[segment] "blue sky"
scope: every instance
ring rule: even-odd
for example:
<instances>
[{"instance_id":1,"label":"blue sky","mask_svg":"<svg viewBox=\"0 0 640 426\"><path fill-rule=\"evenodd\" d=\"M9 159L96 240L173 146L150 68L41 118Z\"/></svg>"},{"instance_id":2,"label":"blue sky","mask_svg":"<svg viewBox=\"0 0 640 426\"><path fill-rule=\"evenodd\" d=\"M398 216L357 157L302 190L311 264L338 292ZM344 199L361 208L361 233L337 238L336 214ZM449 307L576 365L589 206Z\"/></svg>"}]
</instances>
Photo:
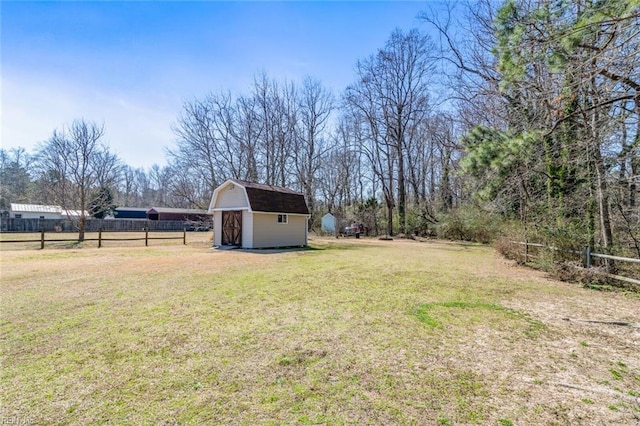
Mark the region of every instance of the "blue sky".
<instances>
[{"instance_id":1,"label":"blue sky","mask_svg":"<svg viewBox=\"0 0 640 426\"><path fill-rule=\"evenodd\" d=\"M235 95L247 93L255 75L263 70L273 79L301 81L307 75L318 79L337 96L353 80L355 63L383 46L394 27L405 30L422 25L416 16L427 7L427 1L223 2L207 1L193 2L13 2L1 1L0 6L1 20L2 148L22 146L32 153L37 143L48 139L53 130L80 118L105 124L105 142L129 165L140 168L165 163L165 148L173 146L175 138L171 130L185 101L203 97L207 93L228 90Z\"/></svg>"}]
</instances>

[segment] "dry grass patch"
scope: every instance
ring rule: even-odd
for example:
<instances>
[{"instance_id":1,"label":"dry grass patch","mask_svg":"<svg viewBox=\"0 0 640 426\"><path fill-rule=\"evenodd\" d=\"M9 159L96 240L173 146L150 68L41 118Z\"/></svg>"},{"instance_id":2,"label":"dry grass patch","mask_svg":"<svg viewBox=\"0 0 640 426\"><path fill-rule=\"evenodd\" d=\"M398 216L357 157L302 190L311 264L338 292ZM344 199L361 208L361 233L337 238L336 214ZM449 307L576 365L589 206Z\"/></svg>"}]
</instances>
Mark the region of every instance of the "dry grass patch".
<instances>
[{"instance_id":1,"label":"dry grass patch","mask_svg":"<svg viewBox=\"0 0 640 426\"><path fill-rule=\"evenodd\" d=\"M637 319L639 298L618 293L601 293L546 279L540 274L505 263L487 247L433 242L315 239L308 251L215 251L202 244L143 247L2 252L2 310L0 326L2 350L2 417L29 419L38 424L290 424L552 424L585 423L631 424L640 418L640 407L633 398L640 392L639 333L636 329L562 321L563 316Z\"/></svg>"}]
</instances>

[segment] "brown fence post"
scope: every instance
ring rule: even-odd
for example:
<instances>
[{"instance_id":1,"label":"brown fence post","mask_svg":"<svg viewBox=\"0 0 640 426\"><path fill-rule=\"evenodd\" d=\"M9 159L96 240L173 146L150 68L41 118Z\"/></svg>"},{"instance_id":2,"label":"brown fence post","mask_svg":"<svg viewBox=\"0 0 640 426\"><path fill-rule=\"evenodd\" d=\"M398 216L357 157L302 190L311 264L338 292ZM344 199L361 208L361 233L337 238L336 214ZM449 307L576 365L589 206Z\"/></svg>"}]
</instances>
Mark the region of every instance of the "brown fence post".
<instances>
[{"instance_id":1,"label":"brown fence post","mask_svg":"<svg viewBox=\"0 0 640 426\"><path fill-rule=\"evenodd\" d=\"M525 248L524 263L527 264L528 262L528 239L525 239Z\"/></svg>"},{"instance_id":2,"label":"brown fence post","mask_svg":"<svg viewBox=\"0 0 640 426\"><path fill-rule=\"evenodd\" d=\"M98 231L98 248L101 248L102 244L102 228L100 227Z\"/></svg>"},{"instance_id":3,"label":"brown fence post","mask_svg":"<svg viewBox=\"0 0 640 426\"><path fill-rule=\"evenodd\" d=\"M149 233L148 227L143 228L145 229L145 246L148 246L148 231Z\"/></svg>"},{"instance_id":4,"label":"brown fence post","mask_svg":"<svg viewBox=\"0 0 640 426\"><path fill-rule=\"evenodd\" d=\"M45 237L45 233L44 228L41 228L41 234L40 249L44 249Z\"/></svg>"},{"instance_id":5,"label":"brown fence post","mask_svg":"<svg viewBox=\"0 0 640 426\"><path fill-rule=\"evenodd\" d=\"M184 227L183 230L183 245L186 245L186 227Z\"/></svg>"}]
</instances>

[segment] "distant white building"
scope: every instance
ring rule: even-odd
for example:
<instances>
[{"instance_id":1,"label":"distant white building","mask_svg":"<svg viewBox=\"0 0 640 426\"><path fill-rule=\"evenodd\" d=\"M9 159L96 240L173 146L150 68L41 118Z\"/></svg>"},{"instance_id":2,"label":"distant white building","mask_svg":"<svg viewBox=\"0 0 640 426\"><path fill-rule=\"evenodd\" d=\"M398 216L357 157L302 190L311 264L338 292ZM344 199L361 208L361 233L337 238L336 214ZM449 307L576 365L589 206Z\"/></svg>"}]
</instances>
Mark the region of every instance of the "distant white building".
<instances>
[{"instance_id":1,"label":"distant white building","mask_svg":"<svg viewBox=\"0 0 640 426\"><path fill-rule=\"evenodd\" d=\"M78 218L82 213L82 211L74 210L63 210L61 206L47 205L23 204L11 203L10 206L9 217L17 219L59 219ZM87 218L90 215L85 210L84 214Z\"/></svg>"},{"instance_id":2,"label":"distant white building","mask_svg":"<svg viewBox=\"0 0 640 426\"><path fill-rule=\"evenodd\" d=\"M327 213L322 217L321 222L321 229L325 232L331 233L335 233L336 229L336 218L331 213Z\"/></svg>"},{"instance_id":3,"label":"distant white building","mask_svg":"<svg viewBox=\"0 0 640 426\"><path fill-rule=\"evenodd\" d=\"M63 219L61 206L45 205L23 204L18 204L10 203L10 210L9 214L10 218L23 219Z\"/></svg>"},{"instance_id":4,"label":"distant white building","mask_svg":"<svg viewBox=\"0 0 640 426\"><path fill-rule=\"evenodd\" d=\"M63 213L63 218L76 219L82 216L83 212L79 210L65 210ZM84 216L88 218L90 216L88 212L84 210Z\"/></svg>"}]
</instances>

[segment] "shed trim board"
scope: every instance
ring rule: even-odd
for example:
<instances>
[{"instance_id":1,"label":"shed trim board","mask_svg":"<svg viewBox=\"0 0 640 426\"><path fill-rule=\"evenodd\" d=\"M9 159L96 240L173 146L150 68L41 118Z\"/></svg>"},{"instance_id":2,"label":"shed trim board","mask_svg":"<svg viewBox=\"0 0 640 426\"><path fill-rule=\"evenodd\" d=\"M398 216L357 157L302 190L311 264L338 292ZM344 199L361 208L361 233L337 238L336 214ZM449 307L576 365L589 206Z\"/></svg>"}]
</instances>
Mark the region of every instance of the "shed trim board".
<instances>
[{"instance_id":1,"label":"shed trim board","mask_svg":"<svg viewBox=\"0 0 640 426\"><path fill-rule=\"evenodd\" d=\"M308 218L311 215L298 213L276 212L260 211L250 210L252 209L246 207L242 208L236 208L228 207L226 208L214 208L210 210L213 212L236 211L248 211L252 213L276 214L285 214L289 216L303 216Z\"/></svg>"},{"instance_id":2,"label":"shed trim board","mask_svg":"<svg viewBox=\"0 0 640 426\"><path fill-rule=\"evenodd\" d=\"M254 213L273 214L284 214L288 216L300 216L307 217L308 219L309 215L307 214L293 213L281 212L277 212L257 211L251 211Z\"/></svg>"},{"instance_id":3,"label":"shed trim board","mask_svg":"<svg viewBox=\"0 0 640 426\"><path fill-rule=\"evenodd\" d=\"M247 207L236 208L230 207L227 207L223 208L215 208L211 210L212 212L219 211L234 211L243 210L247 211L251 210Z\"/></svg>"},{"instance_id":4,"label":"shed trim board","mask_svg":"<svg viewBox=\"0 0 640 426\"><path fill-rule=\"evenodd\" d=\"M228 233L233 230L228 221L228 212L236 212L240 214L239 219L240 248L262 248L300 246L306 246L308 241L308 218L310 217L303 194L290 189L254 183L233 179L229 179L214 190L209 209L214 218L214 246L221 246L233 239L237 246L238 240ZM287 222L278 222L278 215L287 215ZM233 228L237 225L238 220L234 218ZM238 232L235 227L232 232Z\"/></svg>"}]
</instances>

